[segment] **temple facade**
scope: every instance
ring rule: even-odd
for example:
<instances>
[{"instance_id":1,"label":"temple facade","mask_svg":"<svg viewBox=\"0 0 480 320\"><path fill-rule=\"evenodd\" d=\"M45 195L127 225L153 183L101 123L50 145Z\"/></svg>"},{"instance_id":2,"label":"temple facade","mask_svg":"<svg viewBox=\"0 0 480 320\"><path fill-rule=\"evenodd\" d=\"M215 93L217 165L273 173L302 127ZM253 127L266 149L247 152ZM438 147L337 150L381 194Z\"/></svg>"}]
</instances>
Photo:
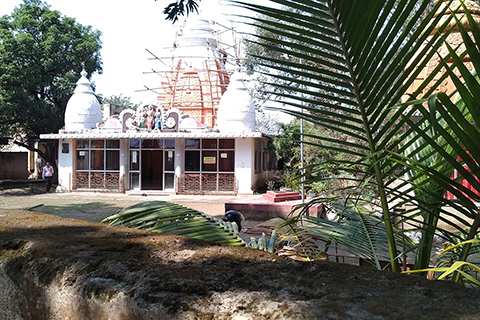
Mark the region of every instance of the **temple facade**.
<instances>
[{"instance_id":1,"label":"temple facade","mask_svg":"<svg viewBox=\"0 0 480 320\"><path fill-rule=\"evenodd\" d=\"M249 194L266 182L267 174L268 154L265 149L269 138L255 130L255 109L244 82L244 75L239 70L229 71L225 66L226 55L214 40L214 33L209 21L196 21L185 39L177 43L184 46L181 54L172 58L170 69L162 83L163 91L159 94L158 103L142 106L136 110L128 109L112 115L108 106L102 111L84 71L67 106L65 116L65 127L57 133L42 135L41 139L55 139L59 141L58 172L58 191L93 190L97 191L162 190L170 192L200 194L212 193Z\"/></svg>"}]
</instances>

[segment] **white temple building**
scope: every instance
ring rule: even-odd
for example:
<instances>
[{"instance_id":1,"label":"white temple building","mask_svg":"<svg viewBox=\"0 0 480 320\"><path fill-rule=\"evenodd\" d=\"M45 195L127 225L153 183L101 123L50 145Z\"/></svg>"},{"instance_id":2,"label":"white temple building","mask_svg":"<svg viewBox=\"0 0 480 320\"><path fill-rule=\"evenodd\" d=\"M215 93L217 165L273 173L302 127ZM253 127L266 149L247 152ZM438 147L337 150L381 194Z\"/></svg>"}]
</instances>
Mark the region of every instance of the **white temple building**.
<instances>
[{"instance_id":1,"label":"white temple building","mask_svg":"<svg viewBox=\"0 0 480 320\"><path fill-rule=\"evenodd\" d=\"M164 89L159 96L159 103L141 107L137 110L124 110L119 114L111 116L107 107L103 114L84 71L78 81L74 93L68 102L65 115L65 127L57 133L42 135L41 139L55 139L59 141L58 164L58 191L72 191L91 190L100 191L161 190L170 192L202 194L211 193L249 194L266 182L268 155L266 148L268 138L260 132L255 132L255 112L253 103L244 83L244 75L239 71L230 71L225 67L226 57L213 39L214 33L210 22L198 20L190 30L189 41L184 41L185 45L193 44L189 55L173 57L170 70L165 74ZM198 52L201 47L207 48L211 55L201 59ZM193 29L196 41L192 40Z\"/></svg>"}]
</instances>

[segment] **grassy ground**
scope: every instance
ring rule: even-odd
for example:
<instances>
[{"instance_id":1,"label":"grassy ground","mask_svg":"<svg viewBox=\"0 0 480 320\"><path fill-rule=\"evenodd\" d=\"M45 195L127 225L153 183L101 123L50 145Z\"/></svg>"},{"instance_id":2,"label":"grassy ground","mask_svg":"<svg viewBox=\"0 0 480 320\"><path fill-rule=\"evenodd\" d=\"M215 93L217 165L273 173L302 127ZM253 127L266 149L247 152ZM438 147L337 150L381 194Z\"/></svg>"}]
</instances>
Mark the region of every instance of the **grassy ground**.
<instances>
[{"instance_id":1,"label":"grassy ground","mask_svg":"<svg viewBox=\"0 0 480 320\"><path fill-rule=\"evenodd\" d=\"M179 196L160 194L153 196L133 196L124 194L106 193L85 193L81 192L67 193L54 193L56 192L45 193L44 187L43 183L25 183L22 185L17 185L7 188L2 188L0 183L0 209L23 209L42 213L51 214L66 218L70 218L82 220L90 222L99 222L109 216L117 213L124 208L140 202L152 200L162 200L174 202L206 213L216 217L222 217L225 211L225 203L226 199L220 197L211 199L207 197Z\"/></svg>"},{"instance_id":2,"label":"grassy ground","mask_svg":"<svg viewBox=\"0 0 480 320\"><path fill-rule=\"evenodd\" d=\"M105 218L118 212L125 207L135 204L135 201L119 200L105 200L67 199L63 198L59 199L48 198L41 198L29 196L0 196L0 208L5 209L22 209L49 214L57 215L66 218L70 218L94 222L100 222Z\"/></svg>"}]
</instances>

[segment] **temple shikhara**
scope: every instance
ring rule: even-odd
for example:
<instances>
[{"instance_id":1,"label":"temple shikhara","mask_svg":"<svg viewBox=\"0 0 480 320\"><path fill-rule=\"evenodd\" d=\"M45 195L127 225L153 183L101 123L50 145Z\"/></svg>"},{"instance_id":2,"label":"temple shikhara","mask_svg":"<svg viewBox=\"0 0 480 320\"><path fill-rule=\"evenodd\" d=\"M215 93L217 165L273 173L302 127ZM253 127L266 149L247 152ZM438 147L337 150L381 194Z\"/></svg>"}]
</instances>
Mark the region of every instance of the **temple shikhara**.
<instances>
[{"instance_id":1,"label":"temple shikhara","mask_svg":"<svg viewBox=\"0 0 480 320\"><path fill-rule=\"evenodd\" d=\"M255 130L255 109L244 82L244 75L236 66L235 57L227 53L228 49L218 38L217 24L211 21L196 19L188 22L177 36L172 57L154 59L160 60L165 69L154 72L160 75L160 87L153 90L159 95L156 103L141 106L137 110L127 109L116 112L113 106L106 105L102 109L88 81L86 72L82 72L76 88L67 105L65 116L65 127L57 133L42 135L42 139L57 139L59 143L58 168L58 191L91 190L105 191L148 190L162 190L180 193L252 193L254 189L265 183L268 158L266 151L267 136Z\"/></svg>"}]
</instances>

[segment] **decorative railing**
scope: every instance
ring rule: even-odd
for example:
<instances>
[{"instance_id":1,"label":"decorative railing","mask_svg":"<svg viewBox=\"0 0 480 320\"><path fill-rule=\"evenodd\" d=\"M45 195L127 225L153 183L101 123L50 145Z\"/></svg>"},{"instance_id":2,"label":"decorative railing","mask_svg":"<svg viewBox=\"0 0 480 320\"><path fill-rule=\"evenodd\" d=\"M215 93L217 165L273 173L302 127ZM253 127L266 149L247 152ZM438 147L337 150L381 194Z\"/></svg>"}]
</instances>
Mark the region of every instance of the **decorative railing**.
<instances>
[{"instance_id":1,"label":"decorative railing","mask_svg":"<svg viewBox=\"0 0 480 320\"><path fill-rule=\"evenodd\" d=\"M73 176L72 187L73 190L92 190L109 192L125 192L124 175L120 176L120 173L116 172L109 172L105 173L101 172L75 172Z\"/></svg>"},{"instance_id":2,"label":"decorative railing","mask_svg":"<svg viewBox=\"0 0 480 320\"><path fill-rule=\"evenodd\" d=\"M177 177L176 190L176 194L237 194L235 174L221 173L201 173L199 174L184 174Z\"/></svg>"}]
</instances>

